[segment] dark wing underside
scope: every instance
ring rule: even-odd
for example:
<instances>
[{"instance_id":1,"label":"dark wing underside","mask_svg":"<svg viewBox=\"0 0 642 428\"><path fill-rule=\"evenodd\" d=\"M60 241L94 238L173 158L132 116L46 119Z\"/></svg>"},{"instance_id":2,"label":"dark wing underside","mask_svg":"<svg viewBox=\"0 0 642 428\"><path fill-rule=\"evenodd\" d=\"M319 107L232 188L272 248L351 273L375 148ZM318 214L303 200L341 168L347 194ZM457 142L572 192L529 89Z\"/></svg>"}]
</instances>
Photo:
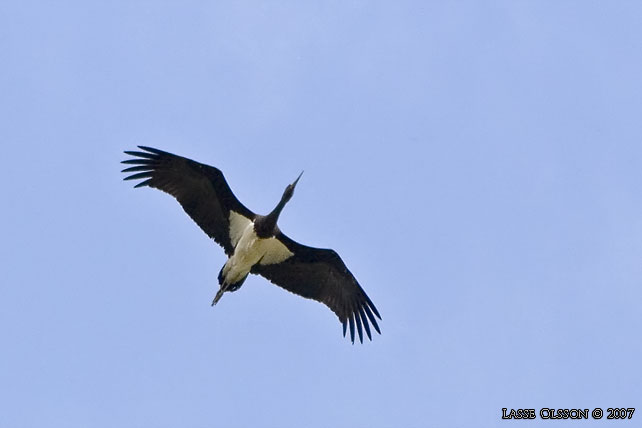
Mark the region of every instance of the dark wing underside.
<instances>
[{"instance_id":1,"label":"dark wing underside","mask_svg":"<svg viewBox=\"0 0 642 428\"><path fill-rule=\"evenodd\" d=\"M223 175L219 169L179 156L153 148L142 146L138 146L142 151L124 151L133 158L121 162L125 164L135 165L125 169L122 172L135 174L127 176L125 180L144 179L134 187L149 186L163 191L175 197L189 216L198 224L205 233L223 247L228 255L232 254L233 248L229 235L229 213L231 209L253 221L255 214L248 209L234 196Z\"/></svg>"},{"instance_id":2,"label":"dark wing underside","mask_svg":"<svg viewBox=\"0 0 642 428\"><path fill-rule=\"evenodd\" d=\"M343 333L345 337L347 324L349 325L351 339L354 344L355 336L355 323L360 341L363 342L363 329L371 341L372 340L369 322L380 335L380 330L375 317L381 319L377 309L335 251L328 249L320 249L301 245L281 233L276 236L294 255L281 263L266 265L257 264L252 269L252 273L259 274L275 284L295 294L324 303L336 314L343 325Z\"/></svg>"}]
</instances>

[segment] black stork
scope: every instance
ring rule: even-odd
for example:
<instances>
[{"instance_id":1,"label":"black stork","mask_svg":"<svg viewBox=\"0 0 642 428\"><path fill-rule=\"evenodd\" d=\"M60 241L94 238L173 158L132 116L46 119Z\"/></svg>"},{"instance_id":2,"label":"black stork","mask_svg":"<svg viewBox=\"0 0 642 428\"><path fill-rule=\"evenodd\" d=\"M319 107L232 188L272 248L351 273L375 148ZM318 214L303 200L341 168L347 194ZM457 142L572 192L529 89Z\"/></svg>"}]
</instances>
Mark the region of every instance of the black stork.
<instances>
[{"instance_id":1,"label":"black stork","mask_svg":"<svg viewBox=\"0 0 642 428\"><path fill-rule=\"evenodd\" d=\"M344 338L348 324L352 343L355 339L355 323L360 342L363 343L363 329L372 341L369 321L377 332L381 333L375 317L381 319L379 312L339 256L334 250L309 247L295 242L280 231L277 220L286 203L292 198L295 188L302 174L291 184L286 187L280 201L270 213L264 216L251 211L236 198L219 169L192 160L150 147L138 146L142 151L124 151L133 158L121 162L135 166L122 169L123 173L135 173L124 178L128 180L144 179L135 188L146 186L156 188L175 197L189 216L198 224L205 233L222 247L229 258L220 271L218 278L220 288L211 305L216 304L224 293L238 290L250 273L261 275L273 283L295 294L324 303L337 315L343 326Z\"/></svg>"}]
</instances>

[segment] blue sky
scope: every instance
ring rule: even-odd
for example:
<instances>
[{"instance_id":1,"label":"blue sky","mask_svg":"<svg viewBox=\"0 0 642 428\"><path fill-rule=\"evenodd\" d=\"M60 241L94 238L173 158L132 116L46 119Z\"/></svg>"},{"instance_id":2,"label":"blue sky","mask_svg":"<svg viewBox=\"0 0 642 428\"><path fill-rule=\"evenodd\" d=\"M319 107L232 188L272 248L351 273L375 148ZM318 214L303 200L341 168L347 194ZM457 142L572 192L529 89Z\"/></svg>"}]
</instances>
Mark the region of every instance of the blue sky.
<instances>
[{"instance_id":1,"label":"blue sky","mask_svg":"<svg viewBox=\"0 0 642 428\"><path fill-rule=\"evenodd\" d=\"M314 2L10 1L0 3L0 138L2 149L3 208L0 212L0 326L0 425L15 427L257 427L433 427L508 426L517 422L501 421L501 408L642 407L642 191L642 27L640 2L555 1L425 2L339 1ZM224 254L186 216L173 198L152 189L135 189L120 180L122 152L139 144L162 148L221 168L238 197L255 212L268 212L301 169L306 171L280 220L281 228L300 243L337 249L381 312L383 334L365 345L350 345L334 315L322 305L296 297L255 276L240 289L210 308ZM603 426L604 420L579 422L584 426Z\"/></svg>"}]
</instances>

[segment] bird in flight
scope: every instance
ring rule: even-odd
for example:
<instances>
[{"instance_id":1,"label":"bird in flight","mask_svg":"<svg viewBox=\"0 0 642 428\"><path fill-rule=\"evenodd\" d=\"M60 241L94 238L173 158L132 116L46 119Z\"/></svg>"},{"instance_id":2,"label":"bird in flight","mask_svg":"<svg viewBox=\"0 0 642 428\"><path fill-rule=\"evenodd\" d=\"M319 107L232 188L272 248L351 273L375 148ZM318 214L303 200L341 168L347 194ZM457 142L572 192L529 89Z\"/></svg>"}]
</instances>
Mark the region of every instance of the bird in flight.
<instances>
[{"instance_id":1,"label":"bird in flight","mask_svg":"<svg viewBox=\"0 0 642 428\"><path fill-rule=\"evenodd\" d=\"M216 305L225 292L237 291L250 273L261 275L273 283L297 295L318 301L329 307L338 317L343 326L344 338L348 325L352 344L355 339L355 325L360 342L363 343L363 330L372 341L369 321L376 331L381 334L376 318L382 319L379 312L335 250L314 248L297 243L282 232L276 224L282 210L293 194L302 172L292 184L287 185L281 199L273 210L266 215L255 214L239 201L232 192L221 171L214 167L150 147L138 146L143 151L124 151L133 158L122 161L123 164L134 165L121 170L129 174L124 180L144 180L135 184L135 188L147 186L158 189L175 197L185 211L209 237L223 247L228 259L219 272L218 279L220 287L211 305Z\"/></svg>"}]
</instances>

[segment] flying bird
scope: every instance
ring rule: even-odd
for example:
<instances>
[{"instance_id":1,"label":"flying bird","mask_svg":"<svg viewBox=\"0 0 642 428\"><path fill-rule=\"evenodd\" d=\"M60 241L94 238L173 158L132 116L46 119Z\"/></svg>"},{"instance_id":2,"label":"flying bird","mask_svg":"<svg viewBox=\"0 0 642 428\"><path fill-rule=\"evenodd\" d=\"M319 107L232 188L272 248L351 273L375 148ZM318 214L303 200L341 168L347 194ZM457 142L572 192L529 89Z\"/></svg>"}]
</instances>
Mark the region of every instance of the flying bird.
<instances>
[{"instance_id":1,"label":"flying bird","mask_svg":"<svg viewBox=\"0 0 642 428\"><path fill-rule=\"evenodd\" d=\"M277 224L280 213L293 195L296 186L303 172L286 188L276 207L266 215L260 215L251 211L236 198L226 181L222 172L217 168L150 147L138 146L143 151L124 151L132 157L120 163L134 165L123 169L123 173L134 173L123 180L144 180L136 184L135 188L147 186L158 189L175 197L185 211L209 237L222 246L228 258L218 274L219 289L211 304L216 305L225 292L233 292L240 288L250 273L261 275L273 283L291 292L303 297L316 300L328 306L338 317L343 326L344 338L349 325L351 342L355 341L355 324L360 342L363 343L363 330L372 341L369 321L376 331L381 334L376 318L382 319L377 309L335 250L315 248L299 244L281 232Z\"/></svg>"}]
</instances>

